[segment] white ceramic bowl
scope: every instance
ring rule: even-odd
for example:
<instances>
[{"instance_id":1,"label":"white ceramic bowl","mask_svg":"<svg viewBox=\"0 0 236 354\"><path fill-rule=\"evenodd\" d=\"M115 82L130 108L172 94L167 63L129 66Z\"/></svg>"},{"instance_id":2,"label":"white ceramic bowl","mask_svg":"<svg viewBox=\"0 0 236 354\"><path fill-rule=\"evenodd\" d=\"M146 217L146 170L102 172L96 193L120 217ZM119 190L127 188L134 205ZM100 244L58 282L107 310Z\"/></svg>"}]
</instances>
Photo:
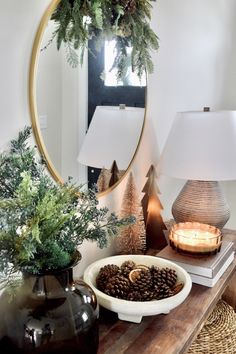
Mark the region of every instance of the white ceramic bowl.
<instances>
[{"instance_id":1,"label":"white ceramic bowl","mask_svg":"<svg viewBox=\"0 0 236 354\"><path fill-rule=\"evenodd\" d=\"M117 312L119 319L132 322L139 323L141 322L143 316L147 316L161 314L167 314L171 310L181 304L186 298L191 290L192 284L191 279L187 272L184 269L172 262L161 258L145 255L122 255L120 256L115 256L104 258L93 263L85 269L84 278L85 282L92 287L96 295L100 305L114 312ZM175 295L166 299L140 302L123 300L112 297L98 290L96 286L96 278L101 268L108 264L114 264L120 266L123 262L128 260L132 260L137 264L141 264L149 266L168 267L176 270L177 274L177 281L183 283L184 285L181 291Z\"/></svg>"}]
</instances>

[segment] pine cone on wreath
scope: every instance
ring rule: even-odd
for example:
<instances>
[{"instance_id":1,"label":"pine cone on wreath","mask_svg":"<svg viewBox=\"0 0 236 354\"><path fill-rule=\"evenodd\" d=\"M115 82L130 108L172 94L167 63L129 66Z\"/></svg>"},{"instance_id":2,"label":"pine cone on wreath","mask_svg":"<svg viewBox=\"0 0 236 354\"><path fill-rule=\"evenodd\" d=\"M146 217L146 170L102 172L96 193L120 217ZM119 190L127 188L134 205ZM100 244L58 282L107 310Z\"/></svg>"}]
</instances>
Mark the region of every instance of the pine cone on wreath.
<instances>
[{"instance_id":1,"label":"pine cone on wreath","mask_svg":"<svg viewBox=\"0 0 236 354\"><path fill-rule=\"evenodd\" d=\"M99 290L104 292L106 286L109 279L110 278L120 273L120 268L116 265L112 264L108 264L101 268L97 276L96 281L97 287Z\"/></svg>"},{"instance_id":2,"label":"pine cone on wreath","mask_svg":"<svg viewBox=\"0 0 236 354\"><path fill-rule=\"evenodd\" d=\"M136 0L113 0L113 5L118 5L122 6L125 12L134 13L136 10Z\"/></svg>"},{"instance_id":3,"label":"pine cone on wreath","mask_svg":"<svg viewBox=\"0 0 236 354\"><path fill-rule=\"evenodd\" d=\"M122 299L126 299L128 293L130 288L130 283L128 279L121 275L117 274L108 280L108 282L104 290L104 292L108 295L118 298Z\"/></svg>"},{"instance_id":4,"label":"pine cone on wreath","mask_svg":"<svg viewBox=\"0 0 236 354\"><path fill-rule=\"evenodd\" d=\"M129 2L128 0L126 7L125 6L125 11L129 12L131 14L135 13L136 9L136 0L130 0Z\"/></svg>"},{"instance_id":5,"label":"pine cone on wreath","mask_svg":"<svg viewBox=\"0 0 236 354\"><path fill-rule=\"evenodd\" d=\"M127 37L131 36L132 32L130 23L125 22L127 21L122 20L119 26L118 35L122 37Z\"/></svg>"}]
</instances>

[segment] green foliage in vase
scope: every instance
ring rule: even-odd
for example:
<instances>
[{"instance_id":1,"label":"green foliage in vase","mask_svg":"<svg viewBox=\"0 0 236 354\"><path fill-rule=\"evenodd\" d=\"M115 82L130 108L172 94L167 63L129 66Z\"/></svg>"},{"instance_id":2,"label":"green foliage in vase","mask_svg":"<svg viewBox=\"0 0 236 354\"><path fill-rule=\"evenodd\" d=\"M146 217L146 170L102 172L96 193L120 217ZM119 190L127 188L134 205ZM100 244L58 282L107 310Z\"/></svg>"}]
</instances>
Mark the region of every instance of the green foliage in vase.
<instances>
[{"instance_id":1,"label":"green foliage in vase","mask_svg":"<svg viewBox=\"0 0 236 354\"><path fill-rule=\"evenodd\" d=\"M56 21L57 27L52 37L56 37L58 50L63 42L66 44L68 62L74 67L78 66L79 59L76 50L80 48L81 52L80 62L82 63L83 59L83 54L89 39L95 39L97 49L100 49L102 42L106 39L116 39L116 54L113 66L118 69L117 74L117 80L121 79L125 76L127 69L127 63L130 59L127 53L127 48L131 48L131 63L132 69L141 78L144 73L151 73L153 70L153 65L151 57L151 52L158 49L158 37L150 27L151 11L152 8L150 0L62 0L52 16L52 20Z\"/></svg>"},{"instance_id":2,"label":"green foliage in vase","mask_svg":"<svg viewBox=\"0 0 236 354\"><path fill-rule=\"evenodd\" d=\"M38 160L36 148L28 146L27 141L31 133L31 128L25 128L19 135L17 139L12 141L9 150L0 154L0 271L3 279L10 279L11 274L21 270L36 274L45 271L64 268L72 263L78 246L85 240L97 241L99 247L107 246L108 236L116 235L120 227L133 221L132 217L119 220L114 213L109 214L107 207L99 208L95 190L86 190L76 186L69 181L63 185L54 183L44 169L44 165Z\"/></svg>"}]
</instances>

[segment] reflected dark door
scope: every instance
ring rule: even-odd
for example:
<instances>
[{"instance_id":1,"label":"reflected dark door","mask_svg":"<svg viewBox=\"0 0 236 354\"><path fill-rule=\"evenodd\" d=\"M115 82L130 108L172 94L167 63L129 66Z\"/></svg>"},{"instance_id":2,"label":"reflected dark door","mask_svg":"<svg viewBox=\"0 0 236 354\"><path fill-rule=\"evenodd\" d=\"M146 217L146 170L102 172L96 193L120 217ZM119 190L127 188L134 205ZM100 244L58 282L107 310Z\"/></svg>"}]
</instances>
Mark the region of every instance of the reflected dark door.
<instances>
[{"instance_id":1,"label":"reflected dark door","mask_svg":"<svg viewBox=\"0 0 236 354\"><path fill-rule=\"evenodd\" d=\"M145 87L133 86L106 86L103 80L100 78L101 74L104 70L104 45L98 54L94 48L94 43L92 40L89 42L88 69L88 127L92 119L96 106L108 105L111 106L117 106L120 104L124 104L131 107L145 107ZM90 187L96 183L100 172L100 169L88 167L88 183ZM92 53L96 53L96 58Z\"/></svg>"}]
</instances>

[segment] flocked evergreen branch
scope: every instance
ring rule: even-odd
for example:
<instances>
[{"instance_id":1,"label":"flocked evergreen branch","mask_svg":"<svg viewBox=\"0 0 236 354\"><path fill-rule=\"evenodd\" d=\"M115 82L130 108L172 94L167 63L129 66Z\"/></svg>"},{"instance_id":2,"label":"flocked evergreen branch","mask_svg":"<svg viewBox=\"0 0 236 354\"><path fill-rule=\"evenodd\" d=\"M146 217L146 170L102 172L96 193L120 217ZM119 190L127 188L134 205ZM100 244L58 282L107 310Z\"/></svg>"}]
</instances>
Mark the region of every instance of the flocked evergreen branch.
<instances>
[{"instance_id":1,"label":"flocked evergreen branch","mask_svg":"<svg viewBox=\"0 0 236 354\"><path fill-rule=\"evenodd\" d=\"M85 240L96 241L101 248L106 246L109 236L116 235L120 227L134 221L132 217L120 219L114 214L110 214L106 207L99 208L95 190L85 190L68 182L63 185L58 185L53 182L44 169L44 166L38 158L35 147L29 147L27 143L31 130L26 127L19 135L18 139L12 141L9 150L0 154L0 277L4 285L6 280L11 281L13 275L20 270L37 273L47 270L60 269L71 264L78 246Z\"/></svg>"}]
</instances>

